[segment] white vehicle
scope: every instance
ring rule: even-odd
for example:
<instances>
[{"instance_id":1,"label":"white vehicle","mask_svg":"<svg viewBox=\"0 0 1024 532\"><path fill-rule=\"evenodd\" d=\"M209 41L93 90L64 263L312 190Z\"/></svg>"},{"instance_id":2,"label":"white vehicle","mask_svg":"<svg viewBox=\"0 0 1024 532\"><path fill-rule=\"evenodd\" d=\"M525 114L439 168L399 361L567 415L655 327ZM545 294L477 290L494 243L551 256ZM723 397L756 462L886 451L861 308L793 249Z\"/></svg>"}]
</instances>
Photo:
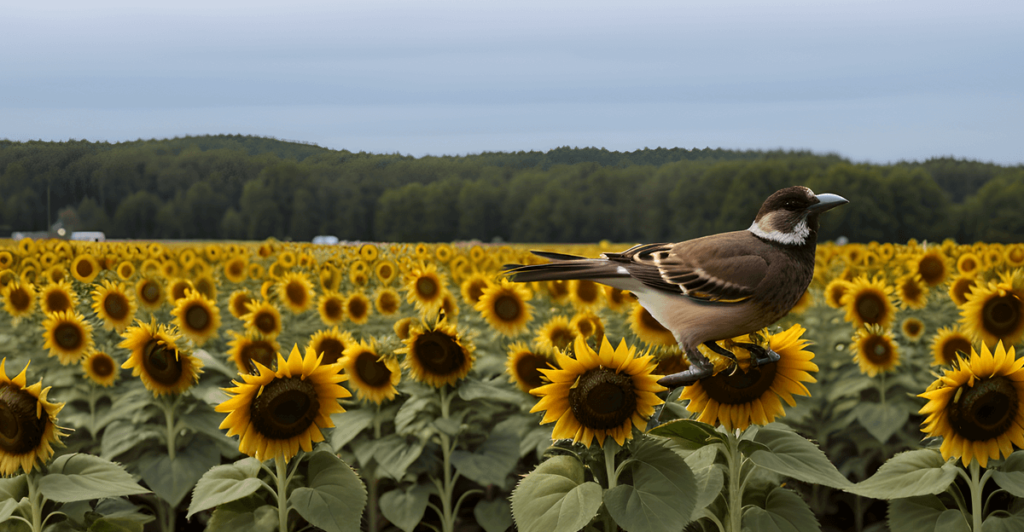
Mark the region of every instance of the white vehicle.
<instances>
[{"instance_id":1,"label":"white vehicle","mask_svg":"<svg viewBox=\"0 0 1024 532\"><path fill-rule=\"evenodd\" d=\"M73 240L84 241L101 242L105 241L105 234L100 231L77 231L71 233L70 239Z\"/></svg>"},{"instance_id":2,"label":"white vehicle","mask_svg":"<svg viewBox=\"0 0 1024 532\"><path fill-rule=\"evenodd\" d=\"M331 245L338 244L339 240L336 236L330 235L319 235L312 238L312 243L315 244Z\"/></svg>"}]
</instances>

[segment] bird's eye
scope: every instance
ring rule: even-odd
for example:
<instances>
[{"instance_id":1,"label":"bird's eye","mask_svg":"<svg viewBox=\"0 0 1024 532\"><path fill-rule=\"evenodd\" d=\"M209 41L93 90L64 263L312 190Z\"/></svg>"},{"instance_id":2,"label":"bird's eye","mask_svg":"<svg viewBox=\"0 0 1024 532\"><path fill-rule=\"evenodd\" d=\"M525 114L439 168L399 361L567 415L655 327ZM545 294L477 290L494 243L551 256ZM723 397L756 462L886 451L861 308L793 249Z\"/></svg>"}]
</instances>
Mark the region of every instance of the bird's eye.
<instances>
[{"instance_id":1,"label":"bird's eye","mask_svg":"<svg viewBox=\"0 0 1024 532\"><path fill-rule=\"evenodd\" d=\"M787 210L794 211L799 209L800 208L799 204L795 201L791 200L784 202L783 208Z\"/></svg>"}]
</instances>

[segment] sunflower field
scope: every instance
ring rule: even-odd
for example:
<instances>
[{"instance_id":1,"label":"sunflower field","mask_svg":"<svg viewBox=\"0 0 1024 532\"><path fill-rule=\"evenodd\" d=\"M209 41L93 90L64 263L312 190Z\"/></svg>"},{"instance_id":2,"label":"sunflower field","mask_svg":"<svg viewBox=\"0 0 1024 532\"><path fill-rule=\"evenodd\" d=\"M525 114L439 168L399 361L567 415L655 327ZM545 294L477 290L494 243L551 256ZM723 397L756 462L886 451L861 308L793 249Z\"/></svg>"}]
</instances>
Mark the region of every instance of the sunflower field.
<instances>
[{"instance_id":1,"label":"sunflower field","mask_svg":"<svg viewBox=\"0 0 1024 532\"><path fill-rule=\"evenodd\" d=\"M501 276L503 265L540 263L532 248L590 256L627 247L603 243L592 245L373 244L328 246L277 242L78 242L28 239L0 241L0 531L248 531L463 530L549 532L597 531L884 530L1024 530L1024 360L1014 352L1024 338L1024 245L936 243L818 245L814 282L791 314L767 330L720 342L738 361L707 351L716 374L684 388L666 390L656 381L688 367L672 336L625 292L586 281L513 284ZM779 353L780 361L753 368L741 343L757 343Z\"/></svg>"}]
</instances>

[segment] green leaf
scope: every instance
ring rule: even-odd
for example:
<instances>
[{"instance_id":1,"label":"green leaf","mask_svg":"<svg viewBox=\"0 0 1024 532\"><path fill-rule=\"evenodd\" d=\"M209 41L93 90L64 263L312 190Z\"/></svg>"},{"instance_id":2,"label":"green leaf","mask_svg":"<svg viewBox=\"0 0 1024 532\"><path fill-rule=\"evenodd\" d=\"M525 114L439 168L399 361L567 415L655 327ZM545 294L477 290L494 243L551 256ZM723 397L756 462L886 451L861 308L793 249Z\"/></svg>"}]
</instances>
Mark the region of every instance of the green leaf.
<instances>
[{"instance_id":1,"label":"green leaf","mask_svg":"<svg viewBox=\"0 0 1024 532\"><path fill-rule=\"evenodd\" d=\"M758 466L778 474L806 482L818 484L840 489L845 489L854 485L842 475L815 444L790 431L768 428L761 428L754 438L755 441L768 447L770 451L759 450L750 455L750 460Z\"/></svg>"},{"instance_id":2,"label":"green leaf","mask_svg":"<svg viewBox=\"0 0 1024 532\"><path fill-rule=\"evenodd\" d=\"M1024 500L1018 499L1013 502L1008 512L1000 511L994 512L987 517L983 523L983 530L986 532L1018 532L1024 529Z\"/></svg>"},{"instance_id":3,"label":"green leaf","mask_svg":"<svg viewBox=\"0 0 1024 532\"><path fill-rule=\"evenodd\" d=\"M25 475L20 475L12 478L4 478L0 477L0 501L7 499L13 499L17 501L24 497L28 497L28 489Z\"/></svg>"},{"instance_id":4,"label":"green leaf","mask_svg":"<svg viewBox=\"0 0 1024 532\"><path fill-rule=\"evenodd\" d=\"M458 394L461 399L468 402L483 400L493 401L517 405L523 404L525 400L531 400L526 396L517 390L504 385L503 378L499 376L494 379L487 381L472 379L468 379L461 383L458 390Z\"/></svg>"},{"instance_id":5,"label":"green leaf","mask_svg":"<svg viewBox=\"0 0 1024 532\"><path fill-rule=\"evenodd\" d=\"M404 403L397 412L395 419L395 429L396 433L403 434L408 427L413 423L419 414L433 404L434 398L433 396L412 397Z\"/></svg>"},{"instance_id":6,"label":"green leaf","mask_svg":"<svg viewBox=\"0 0 1024 532\"><path fill-rule=\"evenodd\" d=\"M432 491L432 487L424 484L410 485L406 490L396 489L389 491L382 496L379 501L381 513L393 524L405 532L412 532L422 520Z\"/></svg>"},{"instance_id":7,"label":"green leaf","mask_svg":"<svg viewBox=\"0 0 1024 532\"><path fill-rule=\"evenodd\" d=\"M217 507L207 525L206 530L211 531L227 531L238 530L248 532L277 532L279 526L278 511L276 507L268 505L261 499L255 496L251 496L223 504Z\"/></svg>"},{"instance_id":8,"label":"green leaf","mask_svg":"<svg viewBox=\"0 0 1024 532\"><path fill-rule=\"evenodd\" d=\"M721 468L715 465L715 461L718 451L714 446L705 446L695 451L686 457L686 462L694 473L697 497L690 519L695 520L699 517L701 511L715 501L724 486L724 474Z\"/></svg>"},{"instance_id":9,"label":"green leaf","mask_svg":"<svg viewBox=\"0 0 1024 532\"><path fill-rule=\"evenodd\" d=\"M859 405L857 411L857 419L864 428L879 442L884 443L905 425L910 415L910 410L894 402L884 404L865 402Z\"/></svg>"},{"instance_id":10,"label":"green leaf","mask_svg":"<svg viewBox=\"0 0 1024 532\"><path fill-rule=\"evenodd\" d=\"M531 452L535 452L539 457L547 447L551 445L552 441L551 437L554 423L548 423L550 424L538 426L532 429L525 434L520 442L520 447L519 452L521 457L524 457Z\"/></svg>"},{"instance_id":11,"label":"green leaf","mask_svg":"<svg viewBox=\"0 0 1024 532\"><path fill-rule=\"evenodd\" d=\"M239 442L234 438L228 438L225 432L218 427L225 420L226 414L216 412L213 407L205 403L198 402L181 418L187 428L205 435L216 441L219 441L233 448L237 448Z\"/></svg>"},{"instance_id":12,"label":"green leaf","mask_svg":"<svg viewBox=\"0 0 1024 532\"><path fill-rule=\"evenodd\" d=\"M648 433L657 436L667 437L700 445L704 445L710 438L718 438L721 436L712 426L705 423L687 419L681 419L662 424L649 431Z\"/></svg>"},{"instance_id":13,"label":"green leaf","mask_svg":"<svg viewBox=\"0 0 1024 532\"><path fill-rule=\"evenodd\" d=\"M506 427L496 427L485 442L473 453L460 450L453 452L451 456L451 462L461 475L483 486L493 485L504 486L507 477L518 463L519 439L516 433Z\"/></svg>"},{"instance_id":14,"label":"green leaf","mask_svg":"<svg viewBox=\"0 0 1024 532\"><path fill-rule=\"evenodd\" d=\"M1000 487L1016 497L1024 497L1024 451L1016 451L1009 456L998 470L993 472L992 477Z\"/></svg>"},{"instance_id":15,"label":"green leaf","mask_svg":"<svg viewBox=\"0 0 1024 532\"><path fill-rule=\"evenodd\" d=\"M379 467L378 471L384 475L396 479L401 479L410 465L417 460L422 453L424 446L423 442L415 438L410 438L397 434L392 434L374 443L378 448L373 451L373 456Z\"/></svg>"},{"instance_id":16,"label":"green leaf","mask_svg":"<svg viewBox=\"0 0 1024 532\"><path fill-rule=\"evenodd\" d=\"M880 467L873 476L845 490L866 497L878 499L893 499L938 494L945 490L957 477L957 467L955 463L944 460L939 452L933 449L922 449L897 454Z\"/></svg>"},{"instance_id":17,"label":"green leaf","mask_svg":"<svg viewBox=\"0 0 1024 532\"><path fill-rule=\"evenodd\" d=\"M58 457L50 465L47 473L39 479L39 491L48 499L58 502L69 502L149 493L149 491L137 484L121 466L95 456L75 453Z\"/></svg>"},{"instance_id":18,"label":"green leaf","mask_svg":"<svg viewBox=\"0 0 1024 532\"><path fill-rule=\"evenodd\" d=\"M542 463L522 480L512 494L512 507L514 519L521 532L576 532L588 524L597 514L602 504L602 487L594 482L584 482L584 468L578 459L568 456L556 456Z\"/></svg>"},{"instance_id":19,"label":"green leaf","mask_svg":"<svg viewBox=\"0 0 1024 532\"><path fill-rule=\"evenodd\" d=\"M628 532L650 531L655 532L677 532L689 522L695 506L697 488L694 476L685 460L663 443L653 439L647 439L632 452L633 462L628 466L632 469L633 485L623 484L606 491L603 498L609 513L619 526Z\"/></svg>"},{"instance_id":20,"label":"green leaf","mask_svg":"<svg viewBox=\"0 0 1024 532\"><path fill-rule=\"evenodd\" d=\"M335 426L331 435L330 443L333 449L337 452L362 432L363 430L372 425L376 413L374 408L361 408L337 414L333 414L331 418Z\"/></svg>"},{"instance_id":21,"label":"green leaf","mask_svg":"<svg viewBox=\"0 0 1024 532\"><path fill-rule=\"evenodd\" d=\"M250 457L239 461L234 464L217 466L206 472L195 485L192 498L186 518L190 519L196 512L216 507L228 502L243 498L257 491L262 484L258 477L260 465L256 459Z\"/></svg>"},{"instance_id":22,"label":"green leaf","mask_svg":"<svg viewBox=\"0 0 1024 532\"><path fill-rule=\"evenodd\" d=\"M186 446L178 450L173 460L166 454L166 448L159 447L152 449L140 457L137 464L142 478L154 493L175 507L179 504L205 473L220 463L220 453L215 443L204 436L197 436Z\"/></svg>"},{"instance_id":23,"label":"green leaf","mask_svg":"<svg viewBox=\"0 0 1024 532\"><path fill-rule=\"evenodd\" d=\"M485 532L503 532L513 525L511 513L511 508L508 500L504 498L497 498L492 500L480 500L474 508L474 516L478 524L483 528Z\"/></svg>"},{"instance_id":24,"label":"green leaf","mask_svg":"<svg viewBox=\"0 0 1024 532\"><path fill-rule=\"evenodd\" d=\"M3 522L10 518L18 508L19 504L18 500L11 498L9 498L0 503L0 522Z\"/></svg>"},{"instance_id":25,"label":"green leaf","mask_svg":"<svg viewBox=\"0 0 1024 532\"><path fill-rule=\"evenodd\" d=\"M781 488L775 488L769 494L765 503L765 508L753 506L747 508L743 513L742 522L744 531L771 532L813 532L820 531L820 527L810 508L800 496L789 490Z\"/></svg>"},{"instance_id":26,"label":"green leaf","mask_svg":"<svg viewBox=\"0 0 1024 532\"><path fill-rule=\"evenodd\" d=\"M144 426L138 427L132 423L125 421L113 421L104 429L101 444L101 457L111 460L141 445L143 441L160 438L160 434L155 429Z\"/></svg>"},{"instance_id":27,"label":"green leaf","mask_svg":"<svg viewBox=\"0 0 1024 532\"><path fill-rule=\"evenodd\" d=\"M860 375L850 378L843 378L829 384L825 397L828 402L834 402L843 397L854 397L859 399L861 391L876 386L876 380Z\"/></svg>"},{"instance_id":28,"label":"green leaf","mask_svg":"<svg viewBox=\"0 0 1024 532\"><path fill-rule=\"evenodd\" d=\"M970 532L970 527L960 511L947 509L939 499L933 495L924 496L893 500L889 502L888 515L889 526L891 530L903 530L949 532Z\"/></svg>"},{"instance_id":29,"label":"green leaf","mask_svg":"<svg viewBox=\"0 0 1024 532\"><path fill-rule=\"evenodd\" d=\"M347 464L330 452L316 451L308 460L309 487L296 488L288 498L289 504L305 519L311 524L328 532L359 531L362 512L366 504L367 496L363 483Z\"/></svg>"}]
</instances>

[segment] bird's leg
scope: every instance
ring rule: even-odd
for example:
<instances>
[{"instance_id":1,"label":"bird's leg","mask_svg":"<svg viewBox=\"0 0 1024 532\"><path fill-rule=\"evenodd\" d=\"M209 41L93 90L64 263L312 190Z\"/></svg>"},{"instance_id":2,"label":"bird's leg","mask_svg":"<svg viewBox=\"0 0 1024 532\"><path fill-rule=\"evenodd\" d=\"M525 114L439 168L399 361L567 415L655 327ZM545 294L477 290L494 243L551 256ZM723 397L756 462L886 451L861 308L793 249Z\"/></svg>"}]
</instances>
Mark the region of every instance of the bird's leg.
<instances>
[{"instance_id":1,"label":"bird's leg","mask_svg":"<svg viewBox=\"0 0 1024 532\"><path fill-rule=\"evenodd\" d=\"M712 363L695 348L689 348L685 350L690 367L685 371L666 376L659 380L658 384L670 388L687 385L712 375L714 367Z\"/></svg>"},{"instance_id":2,"label":"bird's leg","mask_svg":"<svg viewBox=\"0 0 1024 532\"><path fill-rule=\"evenodd\" d=\"M751 356L751 367L758 367L773 362L778 362L781 358L779 354L769 348L767 348L751 343L737 343L736 345L750 352Z\"/></svg>"},{"instance_id":3,"label":"bird's leg","mask_svg":"<svg viewBox=\"0 0 1024 532\"><path fill-rule=\"evenodd\" d=\"M709 341L702 344L704 345L716 353L729 359L738 364L735 354L728 350L720 346L714 341Z\"/></svg>"}]
</instances>

